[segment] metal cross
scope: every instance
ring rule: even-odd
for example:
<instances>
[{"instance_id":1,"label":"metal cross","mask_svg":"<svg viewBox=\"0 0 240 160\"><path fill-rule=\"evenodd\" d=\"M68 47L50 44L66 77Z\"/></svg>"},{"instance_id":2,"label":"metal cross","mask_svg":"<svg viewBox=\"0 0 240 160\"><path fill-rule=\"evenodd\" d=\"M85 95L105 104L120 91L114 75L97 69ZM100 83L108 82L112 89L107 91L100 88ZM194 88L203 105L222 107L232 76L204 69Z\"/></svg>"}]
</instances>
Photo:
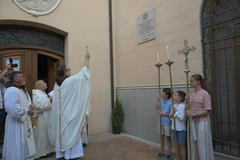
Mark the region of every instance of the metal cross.
<instances>
[{"instance_id":1,"label":"metal cross","mask_svg":"<svg viewBox=\"0 0 240 160\"><path fill-rule=\"evenodd\" d=\"M188 41L186 40L184 40L183 44L184 42L184 48L181 50L180 50L177 52L179 55L183 53L183 55L186 57L184 58L185 64L185 70L188 70L189 64L188 59L188 55L190 51L194 52L196 49L196 48L192 46L190 49L188 45L187 46Z\"/></svg>"}]
</instances>

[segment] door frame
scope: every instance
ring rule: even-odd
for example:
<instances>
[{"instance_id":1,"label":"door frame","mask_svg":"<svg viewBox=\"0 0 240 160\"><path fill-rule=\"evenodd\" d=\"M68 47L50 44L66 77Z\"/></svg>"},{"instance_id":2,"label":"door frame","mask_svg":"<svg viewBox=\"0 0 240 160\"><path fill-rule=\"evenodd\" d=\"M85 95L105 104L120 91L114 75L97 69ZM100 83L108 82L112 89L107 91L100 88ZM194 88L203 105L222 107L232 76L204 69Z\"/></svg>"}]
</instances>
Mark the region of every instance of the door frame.
<instances>
[{"instance_id":1,"label":"door frame","mask_svg":"<svg viewBox=\"0 0 240 160\"><path fill-rule=\"evenodd\" d=\"M45 56L51 57L58 60L58 65L63 65L64 63L64 53L63 53L43 47L36 46L20 45L3 45L5 46L0 46L0 56L1 62L0 67L1 65L2 70L4 70L6 66L3 65L3 58L5 57L16 56L20 56L21 58L20 65L21 65L20 69L22 69L20 71L24 73L24 75L26 78L26 84L25 86L31 96L31 92L34 87L35 83L38 79L38 54L47 55ZM57 72L53 73L57 74ZM54 86L50 86L51 88ZM53 75L56 76L58 76L57 75Z\"/></svg>"}]
</instances>

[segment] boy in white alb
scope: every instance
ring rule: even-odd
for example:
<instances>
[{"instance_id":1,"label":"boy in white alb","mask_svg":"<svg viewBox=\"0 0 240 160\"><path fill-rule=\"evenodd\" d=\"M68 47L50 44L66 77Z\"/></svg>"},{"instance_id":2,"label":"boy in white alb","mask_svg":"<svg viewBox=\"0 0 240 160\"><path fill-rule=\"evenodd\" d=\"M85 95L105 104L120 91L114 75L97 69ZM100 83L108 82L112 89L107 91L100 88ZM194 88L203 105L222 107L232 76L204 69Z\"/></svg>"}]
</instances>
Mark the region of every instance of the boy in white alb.
<instances>
[{"instance_id":1,"label":"boy in white alb","mask_svg":"<svg viewBox=\"0 0 240 160\"><path fill-rule=\"evenodd\" d=\"M177 91L173 98L176 103L172 107L171 113L169 114L170 118L175 118L176 126L176 136L175 138L174 131L174 124L173 122L171 127L172 131L172 138L175 143L176 147L178 147L179 154L178 152L179 157L176 158L185 160L186 158L186 140L187 136L186 125L186 113L185 106L183 103L185 99L186 94L185 93L181 91Z\"/></svg>"}]
</instances>

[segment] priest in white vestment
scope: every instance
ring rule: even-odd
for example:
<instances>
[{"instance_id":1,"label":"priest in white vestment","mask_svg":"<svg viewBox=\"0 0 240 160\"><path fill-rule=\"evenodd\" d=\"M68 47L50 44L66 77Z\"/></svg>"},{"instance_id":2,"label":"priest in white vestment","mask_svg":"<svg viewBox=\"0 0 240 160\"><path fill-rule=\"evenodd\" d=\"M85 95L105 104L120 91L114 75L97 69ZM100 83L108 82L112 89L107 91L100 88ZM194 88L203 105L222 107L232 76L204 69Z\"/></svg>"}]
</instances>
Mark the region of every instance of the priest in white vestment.
<instances>
[{"instance_id":1,"label":"priest in white vestment","mask_svg":"<svg viewBox=\"0 0 240 160\"><path fill-rule=\"evenodd\" d=\"M48 133L48 128L46 127L50 124L49 123L46 119L48 119L48 117L45 117L45 112L51 112L52 103L51 105L52 96L48 98L48 97L45 91L47 88L47 84L42 80L40 80L35 83L35 89L32 90L33 100L33 104L36 106L34 116L38 116L38 119L37 128L33 128L33 131L36 149L36 154L34 155L34 159L37 159L41 157L51 157L51 152L55 152L54 146L51 145Z\"/></svg>"},{"instance_id":2,"label":"priest in white vestment","mask_svg":"<svg viewBox=\"0 0 240 160\"><path fill-rule=\"evenodd\" d=\"M3 150L3 155L2 160L34 160L33 156L36 152L31 121L30 116L34 114L33 110L34 110L35 106L31 104L31 100L27 92L24 87L25 83L25 78L21 72L17 71L11 73L10 77L10 81L11 85L6 90L4 96L4 103L5 109L8 114L6 118L5 126L5 130Z\"/></svg>"},{"instance_id":3,"label":"priest in white vestment","mask_svg":"<svg viewBox=\"0 0 240 160\"><path fill-rule=\"evenodd\" d=\"M71 72L64 66L60 66L58 70L60 77L56 78L57 83L55 84L53 96L52 123L55 124L55 129L53 129L53 134L56 139L55 144L56 154L56 158L72 159L84 156L81 137L81 133L86 123L86 117L90 111L90 105L89 100L90 102L91 77L89 69L89 63L90 55L88 52L85 56L85 63L83 68L76 75L68 77L68 72Z\"/></svg>"}]
</instances>

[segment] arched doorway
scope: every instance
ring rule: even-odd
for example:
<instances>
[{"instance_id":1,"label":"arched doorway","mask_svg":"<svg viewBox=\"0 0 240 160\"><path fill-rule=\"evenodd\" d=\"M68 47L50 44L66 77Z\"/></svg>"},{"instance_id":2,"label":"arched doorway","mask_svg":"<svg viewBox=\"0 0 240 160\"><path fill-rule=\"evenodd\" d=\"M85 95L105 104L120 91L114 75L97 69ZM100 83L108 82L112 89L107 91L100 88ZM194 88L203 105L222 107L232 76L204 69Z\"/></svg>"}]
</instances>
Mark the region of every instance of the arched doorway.
<instances>
[{"instance_id":1,"label":"arched doorway","mask_svg":"<svg viewBox=\"0 0 240 160\"><path fill-rule=\"evenodd\" d=\"M211 116L212 120L213 146L215 151L216 151L240 157L240 108L240 67L240 16L239 18L240 10L240 1L234 0L205 0L203 4L202 17L202 34L204 69L206 79L207 77L212 91L212 105L213 111Z\"/></svg>"},{"instance_id":2,"label":"arched doorway","mask_svg":"<svg viewBox=\"0 0 240 160\"><path fill-rule=\"evenodd\" d=\"M44 80L48 85L48 90L46 91L51 91L53 88L55 82L55 78L57 75L57 67L62 64L64 64L64 56L60 54L53 53L49 51L43 50L38 50L41 48L36 49L30 48L12 49L12 47L8 49L1 49L1 46L0 48L0 49L1 68L4 69L9 61L9 58L11 58L15 61L13 62L18 64L18 68L12 68L15 70L19 70L23 72L26 78L26 87L28 90L30 95L31 95L31 91L34 87L35 82L40 79Z\"/></svg>"},{"instance_id":3,"label":"arched doorway","mask_svg":"<svg viewBox=\"0 0 240 160\"><path fill-rule=\"evenodd\" d=\"M13 58L14 62L19 64L19 68L14 68L15 70L19 70L23 72L26 78L26 87L28 90L30 95L36 81L40 79L45 80L48 84L48 91L52 90L55 82L55 78L57 75L56 71L58 66L64 64L64 36L53 32L48 30L43 30L44 27L40 29L38 28L22 26L15 26L0 25L0 56L1 68L4 69L9 62L9 58ZM33 23L30 24L33 25ZM53 28L50 29L53 30Z\"/></svg>"}]
</instances>

